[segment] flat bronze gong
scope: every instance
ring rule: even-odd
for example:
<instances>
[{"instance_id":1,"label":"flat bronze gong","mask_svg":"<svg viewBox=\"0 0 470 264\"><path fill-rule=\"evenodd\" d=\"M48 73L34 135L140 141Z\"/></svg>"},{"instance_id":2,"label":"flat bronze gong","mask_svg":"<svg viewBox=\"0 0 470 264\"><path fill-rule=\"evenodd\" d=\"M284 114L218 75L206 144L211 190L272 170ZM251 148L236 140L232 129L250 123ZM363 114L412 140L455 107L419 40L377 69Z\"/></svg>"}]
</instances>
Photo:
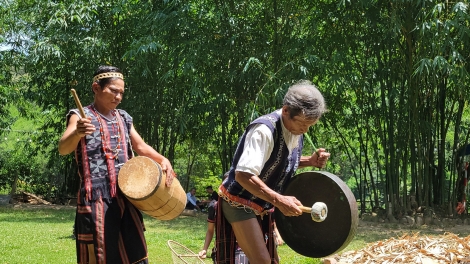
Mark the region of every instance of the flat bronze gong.
<instances>
[{"instance_id":1,"label":"flat bronze gong","mask_svg":"<svg viewBox=\"0 0 470 264\"><path fill-rule=\"evenodd\" d=\"M295 196L305 206L310 207L316 202L322 202L326 204L328 209L328 213L326 219L322 222L314 222L310 214L304 212L301 216L295 217L284 216L279 210L275 210L274 215L277 227L282 238L288 246L301 255L314 258L319 258L331 255L345 248L355 235L358 224L358 212L356 200L353 194L347 185L337 176L328 172L322 171L312 171L300 173L292 179L282 194L288 196Z\"/></svg>"}]
</instances>

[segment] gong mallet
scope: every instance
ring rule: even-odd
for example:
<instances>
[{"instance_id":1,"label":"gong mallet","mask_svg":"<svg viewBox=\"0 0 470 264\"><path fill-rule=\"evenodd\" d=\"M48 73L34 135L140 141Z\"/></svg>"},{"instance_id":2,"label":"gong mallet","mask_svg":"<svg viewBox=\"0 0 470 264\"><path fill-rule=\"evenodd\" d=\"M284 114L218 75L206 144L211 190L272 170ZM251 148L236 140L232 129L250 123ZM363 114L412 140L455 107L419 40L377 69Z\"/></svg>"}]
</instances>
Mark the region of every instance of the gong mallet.
<instances>
[{"instance_id":1,"label":"gong mallet","mask_svg":"<svg viewBox=\"0 0 470 264\"><path fill-rule=\"evenodd\" d=\"M71 92L74 98L76 105L78 108L80 112L81 118L86 118L86 115L82 106L79 99L77 94L75 90L76 89L71 89Z\"/></svg>"},{"instance_id":2,"label":"gong mallet","mask_svg":"<svg viewBox=\"0 0 470 264\"><path fill-rule=\"evenodd\" d=\"M304 213L310 213L313 221L318 222L322 222L326 219L328 211L328 209L325 203L321 202L317 202L313 204L312 207L300 206L297 207Z\"/></svg>"}]
</instances>

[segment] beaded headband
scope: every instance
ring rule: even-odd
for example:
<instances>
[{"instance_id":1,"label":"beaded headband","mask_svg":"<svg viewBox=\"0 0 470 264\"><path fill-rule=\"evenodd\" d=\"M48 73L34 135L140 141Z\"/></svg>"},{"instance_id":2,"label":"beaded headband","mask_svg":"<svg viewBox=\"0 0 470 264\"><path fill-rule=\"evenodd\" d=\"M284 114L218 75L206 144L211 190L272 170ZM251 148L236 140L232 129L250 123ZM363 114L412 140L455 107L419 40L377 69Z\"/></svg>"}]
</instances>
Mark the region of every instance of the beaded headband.
<instances>
[{"instance_id":1,"label":"beaded headband","mask_svg":"<svg viewBox=\"0 0 470 264\"><path fill-rule=\"evenodd\" d=\"M101 73L93 77L93 82L97 82L95 81L106 78L110 78L115 77L120 78L124 80L123 74L122 73L114 72L108 72L104 73Z\"/></svg>"}]
</instances>

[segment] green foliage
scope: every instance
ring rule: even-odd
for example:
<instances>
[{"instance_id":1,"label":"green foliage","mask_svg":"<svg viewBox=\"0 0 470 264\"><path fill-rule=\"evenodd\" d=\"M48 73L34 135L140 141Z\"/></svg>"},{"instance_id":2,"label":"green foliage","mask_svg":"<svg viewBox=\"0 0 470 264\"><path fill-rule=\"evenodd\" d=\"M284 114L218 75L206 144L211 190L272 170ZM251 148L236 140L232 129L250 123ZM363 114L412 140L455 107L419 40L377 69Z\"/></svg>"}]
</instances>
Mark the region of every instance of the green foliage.
<instances>
[{"instance_id":1,"label":"green foliage","mask_svg":"<svg viewBox=\"0 0 470 264\"><path fill-rule=\"evenodd\" d=\"M407 207L410 195L416 195L419 205L456 203L455 184L464 158L455 156L455 150L468 143L469 136L468 89L469 26L468 1L454 2L399 1L383 2L357 1L251 1L211 2L202 0L184 1L120 1L111 3L100 1L31 1L7 1L0 9L4 18L0 23L0 42L8 42L12 50L0 52L0 102L15 102L22 116L37 117L28 113L28 103L40 108L43 114L39 130L44 143L36 146L36 153L43 153L48 165L35 167L54 184L70 183L77 179L71 157L60 158L55 149L57 140L64 128L64 117L68 110L75 107L69 90L74 87L85 105L92 101L90 86L93 71L99 64L114 64L125 71L126 91L122 107L133 116L136 129L149 144L171 160L185 187L215 185L220 175L229 168L238 139L250 121L281 106L284 93L289 85L300 79L313 80L324 94L329 111L308 133L310 140L303 154L310 154L315 147L326 147L333 155L326 169L341 176L346 182L354 182L360 201L370 200L375 206ZM0 124L9 124L13 118L1 107ZM70 193L76 186L69 185L60 189Z\"/></svg>"},{"instance_id":2,"label":"green foliage","mask_svg":"<svg viewBox=\"0 0 470 264\"><path fill-rule=\"evenodd\" d=\"M38 113L34 106L23 102L15 106L10 104L7 110L14 121L8 127L3 130L4 133L0 139L0 162L1 166L0 173L0 186L3 188L11 188L15 180L18 180L18 191L22 190L35 193L41 195L49 195L57 186L51 185L50 172L48 166L48 160L45 155L46 150L36 151L40 147L44 147L39 136L39 132L36 130L40 125L40 113ZM29 116L37 119L33 122L28 118L21 117L17 106L28 108L23 112L27 112Z\"/></svg>"}]
</instances>

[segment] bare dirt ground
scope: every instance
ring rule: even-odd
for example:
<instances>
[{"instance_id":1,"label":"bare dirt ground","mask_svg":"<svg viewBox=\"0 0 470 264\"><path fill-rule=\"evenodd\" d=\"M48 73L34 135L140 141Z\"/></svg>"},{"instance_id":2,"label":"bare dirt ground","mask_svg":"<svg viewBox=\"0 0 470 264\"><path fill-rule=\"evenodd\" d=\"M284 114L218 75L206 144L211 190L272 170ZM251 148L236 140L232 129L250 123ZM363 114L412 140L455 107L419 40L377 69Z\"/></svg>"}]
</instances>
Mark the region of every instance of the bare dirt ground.
<instances>
[{"instance_id":1,"label":"bare dirt ground","mask_svg":"<svg viewBox=\"0 0 470 264\"><path fill-rule=\"evenodd\" d=\"M29 203L19 202L15 201L14 203L10 203L11 197L10 195L0 195L0 207L8 207L22 209L54 209L71 208L75 208L75 206L69 205L52 204L34 203Z\"/></svg>"},{"instance_id":2,"label":"bare dirt ground","mask_svg":"<svg viewBox=\"0 0 470 264\"><path fill-rule=\"evenodd\" d=\"M17 209L58 209L56 210L67 208L75 208L75 206L69 205L62 205L52 204L48 205L44 204L32 204L22 203L18 203L16 204L4 205L0 204L0 208L2 206L11 207Z\"/></svg>"},{"instance_id":3,"label":"bare dirt ground","mask_svg":"<svg viewBox=\"0 0 470 264\"><path fill-rule=\"evenodd\" d=\"M425 235L438 235L448 233L453 233L458 235L462 237L470 236L470 225L457 224L435 225L423 225L419 226L402 224L378 223L365 222L359 219L359 226L358 224L357 234L363 234L366 236L377 236L398 237L406 234L419 233Z\"/></svg>"}]
</instances>

